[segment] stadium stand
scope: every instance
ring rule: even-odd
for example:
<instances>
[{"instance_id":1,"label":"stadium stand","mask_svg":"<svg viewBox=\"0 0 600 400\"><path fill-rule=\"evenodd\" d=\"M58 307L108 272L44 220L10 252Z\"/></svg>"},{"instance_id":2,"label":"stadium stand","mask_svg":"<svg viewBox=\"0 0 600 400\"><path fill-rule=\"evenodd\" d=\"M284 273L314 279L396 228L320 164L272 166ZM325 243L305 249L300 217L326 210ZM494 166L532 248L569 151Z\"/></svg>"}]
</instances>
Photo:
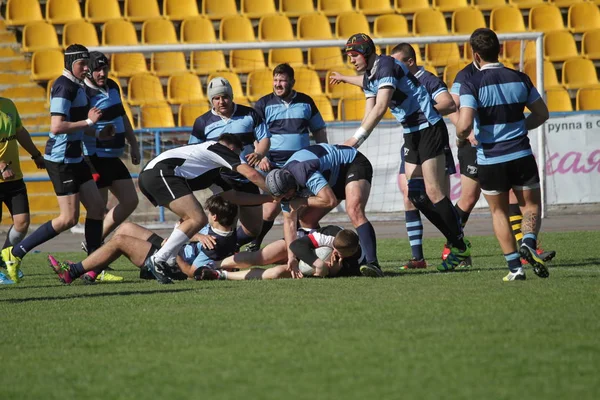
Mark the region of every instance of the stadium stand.
<instances>
[{"instance_id":1,"label":"stadium stand","mask_svg":"<svg viewBox=\"0 0 600 400\"><path fill-rule=\"evenodd\" d=\"M544 85L545 89L549 89L561 86L558 80L557 74L556 70L551 62L547 60L543 61L544 73ZM523 72L527 74L531 79L534 86L537 85L536 64L536 60L530 60L525 62Z\"/></svg>"},{"instance_id":2,"label":"stadium stand","mask_svg":"<svg viewBox=\"0 0 600 400\"><path fill-rule=\"evenodd\" d=\"M317 108L321 114L325 122L330 122L335 121L335 117L332 106L328 98L324 94L319 96L313 96L313 99Z\"/></svg>"},{"instance_id":3,"label":"stadium stand","mask_svg":"<svg viewBox=\"0 0 600 400\"><path fill-rule=\"evenodd\" d=\"M396 14L390 14L386 15L381 15L375 18L373 30L374 37L382 38L385 37L394 37L398 36L401 37L410 36L407 19L404 16Z\"/></svg>"},{"instance_id":4,"label":"stadium stand","mask_svg":"<svg viewBox=\"0 0 600 400\"><path fill-rule=\"evenodd\" d=\"M308 49L308 67L312 68L312 69L325 71L334 68L340 68L345 66L340 48L336 47L325 47L321 48L312 48Z\"/></svg>"},{"instance_id":5,"label":"stadium stand","mask_svg":"<svg viewBox=\"0 0 600 400\"><path fill-rule=\"evenodd\" d=\"M544 54L545 58L552 62L563 61L571 58L575 58L579 56L577 52L577 46L573 35L567 31L556 31L552 32L548 32L544 37Z\"/></svg>"},{"instance_id":6,"label":"stadium stand","mask_svg":"<svg viewBox=\"0 0 600 400\"><path fill-rule=\"evenodd\" d=\"M376 15L393 14L394 11L389 0L356 0L356 9L361 12L365 15Z\"/></svg>"},{"instance_id":7,"label":"stadium stand","mask_svg":"<svg viewBox=\"0 0 600 400\"><path fill-rule=\"evenodd\" d=\"M461 59L459 47L456 43L430 43L425 45L425 62L435 67L440 66L444 66L450 63L456 62Z\"/></svg>"},{"instance_id":8,"label":"stadium stand","mask_svg":"<svg viewBox=\"0 0 600 400\"><path fill-rule=\"evenodd\" d=\"M472 0L472 5L482 11L489 11L493 9L498 7L502 7L507 5L506 0Z\"/></svg>"},{"instance_id":9,"label":"stadium stand","mask_svg":"<svg viewBox=\"0 0 600 400\"><path fill-rule=\"evenodd\" d=\"M136 30L132 23L124 20L112 20L105 23L102 30L102 46L117 45L138 45L138 40Z\"/></svg>"},{"instance_id":10,"label":"stadium stand","mask_svg":"<svg viewBox=\"0 0 600 400\"><path fill-rule=\"evenodd\" d=\"M81 20L79 21L71 22L66 24L63 29L63 38L62 44L65 49L72 44L81 44L90 47L99 45L98 35L95 26L91 23Z\"/></svg>"},{"instance_id":11,"label":"stadium stand","mask_svg":"<svg viewBox=\"0 0 600 400\"><path fill-rule=\"evenodd\" d=\"M275 7L275 2L272 0L240 0L240 10L241 14L251 19L258 18L269 15L276 15L277 11Z\"/></svg>"},{"instance_id":12,"label":"stadium stand","mask_svg":"<svg viewBox=\"0 0 600 400\"><path fill-rule=\"evenodd\" d=\"M279 12L282 13L288 17L298 17L305 14L315 13L314 5L312 0L279 0Z\"/></svg>"},{"instance_id":13,"label":"stadium stand","mask_svg":"<svg viewBox=\"0 0 600 400\"><path fill-rule=\"evenodd\" d=\"M427 0L395 0L396 13L397 12L404 14L412 14L416 12L421 10L425 10L430 8L429 1Z\"/></svg>"},{"instance_id":14,"label":"stadium stand","mask_svg":"<svg viewBox=\"0 0 600 400\"><path fill-rule=\"evenodd\" d=\"M202 14L212 20L219 20L223 18L233 16L238 14L237 6L235 0L203 0L202 3Z\"/></svg>"},{"instance_id":15,"label":"stadium stand","mask_svg":"<svg viewBox=\"0 0 600 400\"><path fill-rule=\"evenodd\" d=\"M128 101L130 105L137 106L147 104L166 102L164 95L162 86L159 78L149 73L140 73L132 76L128 83Z\"/></svg>"},{"instance_id":16,"label":"stadium stand","mask_svg":"<svg viewBox=\"0 0 600 400\"><path fill-rule=\"evenodd\" d=\"M26 25L23 30L22 49L25 52L34 52L39 50L58 49L60 48L57 35L54 26L44 21L39 21L37 22L31 22Z\"/></svg>"},{"instance_id":17,"label":"stadium stand","mask_svg":"<svg viewBox=\"0 0 600 400\"><path fill-rule=\"evenodd\" d=\"M317 0L317 10L325 15L329 17L334 17L342 13L352 11L354 10L352 0Z\"/></svg>"},{"instance_id":18,"label":"stadium stand","mask_svg":"<svg viewBox=\"0 0 600 400\"><path fill-rule=\"evenodd\" d=\"M560 9L556 6L552 4L543 4L545 5L534 6L529 12L529 30L533 31L552 32L550 31L564 30L565 28Z\"/></svg>"},{"instance_id":19,"label":"stadium stand","mask_svg":"<svg viewBox=\"0 0 600 400\"><path fill-rule=\"evenodd\" d=\"M145 21L142 26L142 44L174 44L178 43L177 35L174 26L169 20L161 19L151 19Z\"/></svg>"},{"instance_id":20,"label":"stadium stand","mask_svg":"<svg viewBox=\"0 0 600 400\"><path fill-rule=\"evenodd\" d=\"M45 13L47 21L53 24L65 24L70 22L81 21L82 19L81 9L78 0L46 0L46 9Z\"/></svg>"},{"instance_id":21,"label":"stadium stand","mask_svg":"<svg viewBox=\"0 0 600 400\"><path fill-rule=\"evenodd\" d=\"M343 12L336 16L335 29L336 37L340 39L346 39L357 32L362 32L371 35L371 30L369 26L369 23L365 15L360 12Z\"/></svg>"},{"instance_id":22,"label":"stadium stand","mask_svg":"<svg viewBox=\"0 0 600 400\"><path fill-rule=\"evenodd\" d=\"M454 81L457 74L465 67L470 63L467 61L457 61L459 62L450 63L445 66L443 73L443 80L450 89Z\"/></svg>"},{"instance_id":23,"label":"stadium stand","mask_svg":"<svg viewBox=\"0 0 600 400\"><path fill-rule=\"evenodd\" d=\"M254 30L250 19L244 16L238 15L231 16L228 16L223 18L220 23L220 40L226 42L250 42L255 41Z\"/></svg>"},{"instance_id":24,"label":"stadium stand","mask_svg":"<svg viewBox=\"0 0 600 400\"><path fill-rule=\"evenodd\" d=\"M294 87L296 91L302 92L310 96L318 96L323 94L320 79L316 71L306 68L295 68L295 79L296 83Z\"/></svg>"},{"instance_id":25,"label":"stadium stand","mask_svg":"<svg viewBox=\"0 0 600 400\"><path fill-rule=\"evenodd\" d=\"M338 108L337 121L343 121L362 120L363 116L364 116L365 100L364 96L360 97L341 98L338 104Z\"/></svg>"},{"instance_id":26,"label":"stadium stand","mask_svg":"<svg viewBox=\"0 0 600 400\"><path fill-rule=\"evenodd\" d=\"M192 127L197 117L205 113L210 110L209 102L203 102L196 104L181 104L179 108L178 117L178 127Z\"/></svg>"},{"instance_id":27,"label":"stadium stand","mask_svg":"<svg viewBox=\"0 0 600 400\"><path fill-rule=\"evenodd\" d=\"M355 69L351 67L345 67L343 68L334 70L334 71L328 71L326 76L325 83L325 93L329 98L334 99L346 98L359 97L363 95L362 90L358 86L341 84L334 85L330 84L330 76L332 72L338 72L345 75L356 75Z\"/></svg>"},{"instance_id":28,"label":"stadium stand","mask_svg":"<svg viewBox=\"0 0 600 400\"><path fill-rule=\"evenodd\" d=\"M260 18L258 26L258 39L265 41L290 40L294 40L293 28L290 20L284 15L267 15Z\"/></svg>"},{"instance_id":29,"label":"stadium stand","mask_svg":"<svg viewBox=\"0 0 600 400\"><path fill-rule=\"evenodd\" d=\"M167 77L171 75L186 72L188 70L184 53L180 52L162 52L160 53L153 53L151 56L151 72L160 77Z\"/></svg>"},{"instance_id":30,"label":"stadium stand","mask_svg":"<svg viewBox=\"0 0 600 400\"><path fill-rule=\"evenodd\" d=\"M322 14L308 14L299 16L297 23L297 35L298 39L303 39L307 40L312 39L332 39L332 34L330 25L326 16Z\"/></svg>"},{"instance_id":31,"label":"stadium stand","mask_svg":"<svg viewBox=\"0 0 600 400\"><path fill-rule=\"evenodd\" d=\"M217 51L192 52L190 58L191 70L199 75L207 75L215 71L222 71L227 69L224 53L221 51L215 50Z\"/></svg>"},{"instance_id":32,"label":"stadium stand","mask_svg":"<svg viewBox=\"0 0 600 400\"><path fill-rule=\"evenodd\" d=\"M509 4L518 7L518 8L527 9L531 8L544 2L544 0L509 0Z\"/></svg>"},{"instance_id":33,"label":"stadium stand","mask_svg":"<svg viewBox=\"0 0 600 400\"><path fill-rule=\"evenodd\" d=\"M135 22L142 22L149 19L156 18L161 18L161 16L157 0L125 0L124 7L124 16L128 21Z\"/></svg>"},{"instance_id":34,"label":"stadium stand","mask_svg":"<svg viewBox=\"0 0 600 400\"><path fill-rule=\"evenodd\" d=\"M500 33L507 32L525 32L526 29L522 13L516 8L507 6L505 7L494 8L491 12L490 17L490 29Z\"/></svg>"},{"instance_id":35,"label":"stadium stand","mask_svg":"<svg viewBox=\"0 0 600 400\"><path fill-rule=\"evenodd\" d=\"M452 15L451 32L454 34L470 35L475 29L487 27L484 16L482 12L476 8L461 8L454 11Z\"/></svg>"},{"instance_id":36,"label":"stadium stand","mask_svg":"<svg viewBox=\"0 0 600 400\"><path fill-rule=\"evenodd\" d=\"M182 43L211 43L217 41L215 32L211 20L210 20L204 16L200 16L196 17L190 17L183 20L180 27L180 37Z\"/></svg>"},{"instance_id":37,"label":"stadium stand","mask_svg":"<svg viewBox=\"0 0 600 400\"><path fill-rule=\"evenodd\" d=\"M582 44L581 51L582 55L589 59L596 60L600 60L600 29L584 32L581 42Z\"/></svg>"},{"instance_id":38,"label":"stadium stand","mask_svg":"<svg viewBox=\"0 0 600 400\"><path fill-rule=\"evenodd\" d=\"M600 28L600 12L597 5L587 2L583 2L581 3L576 3L570 6L568 10L568 27L571 32L576 33L582 33L594 29Z\"/></svg>"},{"instance_id":39,"label":"stadium stand","mask_svg":"<svg viewBox=\"0 0 600 400\"><path fill-rule=\"evenodd\" d=\"M292 48L290 49L270 49L268 55L268 67L273 68L282 63L287 63L294 68L300 66L304 66L304 57L301 49L297 48Z\"/></svg>"},{"instance_id":40,"label":"stadium stand","mask_svg":"<svg viewBox=\"0 0 600 400\"><path fill-rule=\"evenodd\" d=\"M468 0L433 0L433 7L438 10L444 12L452 12L456 10L461 8L465 8L469 7Z\"/></svg>"},{"instance_id":41,"label":"stadium stand","mask_svg":"<svg viewBox=\"0 0 600 400\"><path fill-rule=\"evenodd\" d=\"M580 88L598 85L598 80L596 70L592 61L581 57L570 59L565 61L562 68L562 84L568 89L578 89Z\"/></svg>"},{"instance_id":42,"label":"stadium stand","mask_svg":"<svg viewBox=\"0 0 600 400\"><path fill-rule=\"evenodd\" d=\"M31 66L31 78L35 81L43 81L55 78L61 75L64 67L64 58L62 52L58 50L42 50L34 53L32 57Z\"/></svg>"},{"instance_id":43,"label":"stadium stand","mask_svg":"<svg viewBox=\"0 0 600 400\"><path fill-rule=\"evenodd\" d=\"M111 62L111 72L117 77L122 78L120 77L127 78L139 73L148 72L145 56L141 53L119 53L111 56L110 60Z\"/></svg>"},{"instance_id":44,"label":"stadium stand","mask_svg":"<svg viewBox=\"0 0 600 400\"><path fill-rule=\"evenodd\" d=\"M273 90L273 74L271 69L264 68L266 69L257 70L253 71L248 74L247 83L246 88L247 86L247 97L251 102L255 102L263 96L272 92Z\"/></svg>"},{"instance_id":45,"label":"stadium stand","mask_svg":"<svg viewBox=\"0 0 600 400\"><path fill-rule=\"evenodd\" d=\"M230 50L229 65L231 71L238 73L245 74L258 69L266 68L266 65L263 51L259 49L253 49L249 50Z\"/></svg>"},{"instance_id":46,"label":"stadium stand","mask_svg":"<svg viewBox=\"0 0 600 400\"><path fill-rule=\"evenodd\" d=\"M122 19L121 11L120 9L118 0L87 0L85 3L85 18L88 22L95 23L103 23L112 20Z\"/></svg>"},{"instance_id":47,"label":"stadium stand","mask_svg":"<svg viewBox=\"0 0 600 400\"><path fill-rule=\"evenodd\" d=\"M440 11L429 9L418 11L414 14L413 23L413 34L422 36L427 35L444 35L448 34L447 24L443 15Z\"/></svg>"},{"instance_id":48,"label":"stadium stand","mask_svg":"<svg viewBox=\"0 0 600 400\"><path fill-rule=\"evenodd\" d=\"M22 25L32 22L38 22L44 20L42 13L40 4L38 0L8 0L6 7L5 22L7 26Z\"/></svg>"},{"instance_id":49,"label":"stadium stand","mask_svg":"<svg viewBox=\"0 0 600 400\"><path fill-rule=\"evenodd\" d=\"M593 110L600 110L600 87L592 87L590 88L582 88L577 91L576 98L576 111Z\"/></svg>"},{"instance_id":50,"label":"stadium stand","mask_svg":"<svg viewBox=\"0 0 600 400\"><path fill-rule=\"evenodd\" d=\"M553 88L546 91L546 100L548 108L550 112L569 112L573 110L571 99L567 90L561 87L556 87L558 88Z\"/></svg>"},{"instance_id":51,"label":"stadium stand","mask_svg":"<svg viewBox=\"0 0 600 400\"><path fill-rule=\"evenodd\" d=\"M169 104L164 102L160 103L146 104L140 107L139 128L171 128L175 127L173 113Z\"/></svg>"},{"instance_id":52,"label":"stadium stand","mask_svg":"<svg viewBox=\"0 0 600 400\"><path fill-rule=\"evenodd\" d=\"M164 17L174 21L180 21L189 18L197 17L200 15L197 0L163 0L163 15Z\"/></svg>"}]
</instances>

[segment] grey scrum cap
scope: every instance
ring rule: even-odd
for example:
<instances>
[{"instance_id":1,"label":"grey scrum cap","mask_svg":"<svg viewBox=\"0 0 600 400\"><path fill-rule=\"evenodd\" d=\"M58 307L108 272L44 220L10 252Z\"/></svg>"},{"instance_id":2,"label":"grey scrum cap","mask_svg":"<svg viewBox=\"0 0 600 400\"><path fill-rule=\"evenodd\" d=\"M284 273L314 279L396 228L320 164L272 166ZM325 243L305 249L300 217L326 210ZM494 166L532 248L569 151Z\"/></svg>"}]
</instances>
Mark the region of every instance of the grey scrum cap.
<instances>
[{"instance_id":1,"label":"grey scrum cap","mask_svg":"<svg viewBox=\"0 0 600 400\"><path fill-rule=\"evenodd\" d=\"M282 196L291 189L295 189L297 187L297 183L294 177L288 170L284 169L274 169L266 176L265 181L266 186L270 193L275 197L280 197Z\"/></svg>"}]
</instances>

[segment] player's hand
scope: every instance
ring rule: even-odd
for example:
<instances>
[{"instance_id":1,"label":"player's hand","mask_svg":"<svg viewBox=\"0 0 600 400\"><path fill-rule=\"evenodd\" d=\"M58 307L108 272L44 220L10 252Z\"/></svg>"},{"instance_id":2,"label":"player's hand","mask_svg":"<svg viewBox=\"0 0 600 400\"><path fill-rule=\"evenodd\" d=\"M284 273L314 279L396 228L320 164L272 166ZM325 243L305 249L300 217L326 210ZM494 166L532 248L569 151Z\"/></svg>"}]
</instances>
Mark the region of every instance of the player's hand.
<instances>
[{"instance_id":1,"label":"player's hand","mask_svg":"<svg viewBox=\"0 0 600 400\"><path fill-rule=\"evenodd\" d=\"M478 142L475 137L474 132L471 132L468 137L467 140L472 144L470 145L477 146L478 144Z\"/></svg>"},{"instance_id":2,"label":"player's hand","mask_svg":"<svg viewBox=\"0 0 600 400\"><path fill-rule=\"evenodd\" d=\"M301 208L308 206L307 201L307 199L302 197L297 197L289 201L289 205L292 210L292 211L296 211L300 209Z\"/></svg>"},{"instance_id":3,"label":"player's hand","mask_svg":"<svg viewBox=\"0 0 600 400\"><path fill-rule=\"evenodd\" d=\"M139 147L135 146L130 146L130 151L131 161L133 165L139 165L140 163L140 154Z\"/></svg>"},{"instance_id":4,"label":"player's hand","mask_svg":"<svg viewBox=\"0 0 600 400\"><path fill-rule=\"evenodd\" d=\"M96 107L92 107L89 111L88 114L88 118L94 122L96 124L101 117L102 115L102 110Z\"/></svg>"},{"instance_id":5,"label":"player's hand","mask_svg":"<svg viewBox=\"0 0 600 400\"><path fill-rule=\"evenodd\" d=\"M6 164L2 165L0 170L2 170L2 179L5 180L5 181L14 179L15 175L9 164Z\"/></svg>"},{"instance_id":6,"label":"player's hand","mask_svg":"<svg viewBox=\"0 0 600 400\"><path fill-rule=\"evenodd\" d=\"M299 279L303 278L303 276L299 269L298 262L298 260L294 257L289 257L287 265L287 270L291 272L291 275L293 279Z\"/></svg>"},{"instance_id":7,"label":"player's hand","mask_svg":"<svg viewBox=\"0 0 600 400\"><path fill-rule=\"evenodd\" d=\"M103 140L108 140L114 137L115 133L116 133L114 125L110 124L107 124L98 134L98 139L102 141Z\"/></svg>"},{"instance_id":8,"label":"player's hand","mask_svg":"<svg viewBox=\"0 0 600 400\"><path fill-rule=\"evenodd\" d=\"M196 237L203 247L207 249L212 250L215 248L216 244L216 238L213 237L209 235L199 234L196 235Z\"/></svg>"},{"instance_id":9,"label":"player's hand","mask_svg":"<svg viewBox=\"0 0 600 400\"><path fill-rule=\"evenodd\" d=\"M264 157L264 156L258 153L254 152L249 154L245 157L247 162L249 166L253 167L257 165Z\"/></svg>"},{"instance_id":10,"label":"player's hand","mask_svg":"<svg viewBox=\"0 0 600 400\"><path fill-rule=\"evenodd\" d=\"M352 137L348 139L343 143L343 145L351 147L358 148L358 141L356 138Z\"/></svg>"},{"instance_id":11,"label":"player's hand","mask_svg":"<svg viewBox=\"0 0 600 400\"><path fill-rule=\"evenodd\" d=\"M330 81L329 83L333 85L336 85L344 82L343 75L335 71L330 74Z\"/></svg>"},{"instance_id":12,"label":"player's hand","mask_svg":"<svg viewBox=\"0 0 600 400\"><path fill-rule=\"evenodd\" d=\"M40 154L37 155L33 157L32 158L35 164L38 169L45 169L45 162L44 157Z\"/></svg>"},{"instance_id":13,"label":"player's hand","mask_svg":"<svg viewBox=\"0 0 600 400\"><path fill-rule=\"evenodd\" d=\"M265 157L259 162L258 167L259 169L264 172L268 172L271 170L271 166L270 162L267 157Z\"/></svg>"}]
</instances>

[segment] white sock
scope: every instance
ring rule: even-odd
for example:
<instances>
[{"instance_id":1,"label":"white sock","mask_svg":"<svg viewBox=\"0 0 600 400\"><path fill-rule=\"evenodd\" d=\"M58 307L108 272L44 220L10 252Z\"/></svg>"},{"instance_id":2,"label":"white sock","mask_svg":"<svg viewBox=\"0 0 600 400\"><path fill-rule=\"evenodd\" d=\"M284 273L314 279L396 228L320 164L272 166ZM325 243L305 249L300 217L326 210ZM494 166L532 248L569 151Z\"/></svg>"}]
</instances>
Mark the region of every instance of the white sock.
<instances>
[{"instance_id":1,"label":"white sock","mask_svg":"<svg viewBox=\"0 0 600 400\"><path fill-rule=\"evenodd\" d=\"M163 246L156 252L154 256L155 260L162 262L166 262L169 258L177 254L180 249L190 238L182 231L177 228L176 227Z\"/></svg>"},{"instance_id":2,"label":"white sock","mask_svg":"<svg viewBox=\"0 0 600 400\"><path fill-rule=\"evenodd\" d=\"M227 280L227 272L226 270L217 271L219 272L219 280Z\"/></svg>"},{"instance_id":3,"label":"white sock","mask_svg":"<svg viewBox=\"0 0 600 400\"><path fill-rule=\"evenodd\" d=\"M25 237L26 236L26 232L18 232L14 227L12 225L8 233L8 238L11 245L16 245L22 241Z\"/></svg>"}]
</instances>

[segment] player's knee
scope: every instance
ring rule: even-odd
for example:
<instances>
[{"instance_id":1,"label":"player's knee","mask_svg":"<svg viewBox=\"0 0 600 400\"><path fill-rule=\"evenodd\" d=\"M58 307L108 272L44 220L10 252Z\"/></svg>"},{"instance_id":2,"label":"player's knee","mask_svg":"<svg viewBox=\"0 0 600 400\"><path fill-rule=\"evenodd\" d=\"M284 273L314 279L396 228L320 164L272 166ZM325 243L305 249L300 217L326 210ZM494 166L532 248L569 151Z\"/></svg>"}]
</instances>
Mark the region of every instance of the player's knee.
<instances>
[{"instance_id":1,"label":"player's knee","mask_svg":"<svg viewBox=\"0 0 600 400\"><path fill-rule=\"evenodd\" d=\"M69 229L73 227L78 223L79 216L78 214L76 215L68 215L64 216L62 215L57 218L53 224L53 225L58 232L61 232L65 230Z\"/></svg>"},{"instance_id":2,"label":"player's knee","mask_svg":"<svg viewBox=\"0 0 600 400\"><path fill-rule=\"evenodd\" d=\"M346 210L349 217L351 221L354 225L361 222L366 219L363 205L357 202L355 203L346 205Z\"/></svg>"},{"instance_id":3,"label":"player's knee","mask_svg":"<svg viewBox=\"0 0 600 400\"><path fill-rule=\"evenodd\" d=\"M130 197L124 202L124 205L129 212L133 212L137 207L139 203L139 198L138 200L137 194L136 196Z\"/></svg>"},{"instance_id":4,"label":"player's knee","mask_svg":"<svg viewBox=\"0 0 600 400\"><path fill-rule=\"evenodd\" d=\"M425 189L425 185L424 180L420 179L410 179L408 182L408 197L414 206L418 208L425 205L429 201L427 193Z\"/></svg>"},{"instance_id":5,"label":"player's knee","mask_svg":"<svg viewBox=\"0 0 600 400\"><path fill-rule=\"evenodd\" d=\"M28 230L29 229L30 221L29 214L26 214L26 217L20 218L14 218L13 223L13 229L18 232L25 234Z\"/></svg>"}]
</instances>

